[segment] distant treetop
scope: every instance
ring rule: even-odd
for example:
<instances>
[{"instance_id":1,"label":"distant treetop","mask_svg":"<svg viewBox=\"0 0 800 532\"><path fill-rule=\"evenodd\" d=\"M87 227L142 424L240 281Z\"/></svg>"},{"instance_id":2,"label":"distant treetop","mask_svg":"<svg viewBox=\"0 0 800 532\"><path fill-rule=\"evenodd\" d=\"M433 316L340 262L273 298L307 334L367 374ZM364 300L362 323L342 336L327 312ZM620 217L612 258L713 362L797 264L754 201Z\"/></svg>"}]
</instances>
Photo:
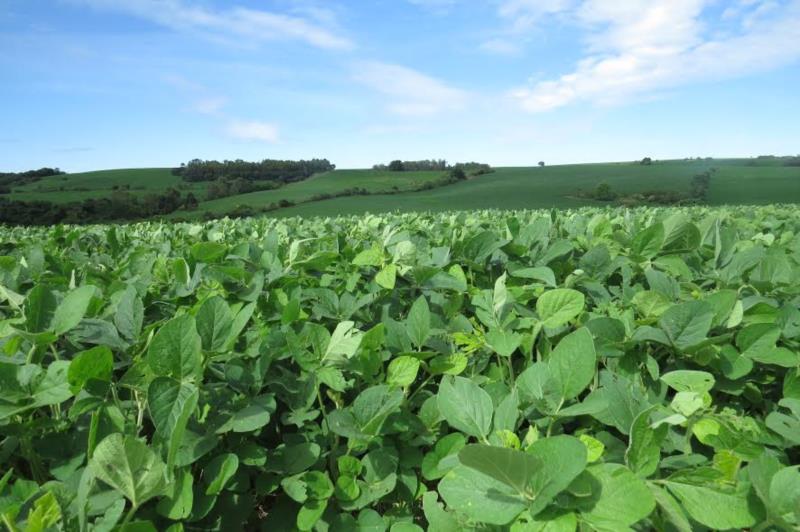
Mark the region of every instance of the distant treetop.
<instances>
[{"instance_id":1,"label":"distant treetop","mask_svg":"<svg viewBox=\"0 0 800 532\"><path fill-rule=\"evenodd\" d=\"M457 169L462 171L467 176L474 176L489 173L493 171L490 165L482 163L473 162L449 164L443 159L429 159L431 160L408 161L394 160L388 164L375 164L372 170L381 171L391 171L395 172L414 171L452 171ZM457 173L455 175L461 175Z\"/></svg>"},{"instance_id":2,"label":"distant treetop","mask_svg":"<svg viewBox=\"0 0 800 532\"><path fill-rule=\"evenodd\" d=\"M250 162L239 160L221 162L214 160L203 161L199 159L195 159L174 169L171 172L189 182L212 181L220 179L230 180L238 178L255 181L274 181L286 183L305 179L314 174L334 170L335 166L326 159L301 160L297 161L264 159L260 162Z\"/></svg>"}]
</instances>

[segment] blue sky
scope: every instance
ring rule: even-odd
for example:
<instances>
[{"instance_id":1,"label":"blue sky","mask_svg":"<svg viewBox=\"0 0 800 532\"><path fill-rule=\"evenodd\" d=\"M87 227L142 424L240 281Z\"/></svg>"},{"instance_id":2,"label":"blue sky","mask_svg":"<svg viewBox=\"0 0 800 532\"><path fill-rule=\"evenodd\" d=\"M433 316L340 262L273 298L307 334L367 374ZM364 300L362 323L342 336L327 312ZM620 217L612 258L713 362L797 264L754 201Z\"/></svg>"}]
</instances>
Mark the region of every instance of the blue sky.
<instances>
[{"instance_id":1,"label":"blue sky","mask_svg":"<svg viewBox=\"0 0 800 532\"><path fill-rule=\"evenodd\" d=\"M170 166L194 158L329 158L340 167L364 167L392 159L446 158L451 161L476 160L497 165L602 161L695 156L743 156L800 153L800 0L165 0L0 0L0 171L14 171L49 165L72 171L119 167Z\"/></svg>"}]
</instances>

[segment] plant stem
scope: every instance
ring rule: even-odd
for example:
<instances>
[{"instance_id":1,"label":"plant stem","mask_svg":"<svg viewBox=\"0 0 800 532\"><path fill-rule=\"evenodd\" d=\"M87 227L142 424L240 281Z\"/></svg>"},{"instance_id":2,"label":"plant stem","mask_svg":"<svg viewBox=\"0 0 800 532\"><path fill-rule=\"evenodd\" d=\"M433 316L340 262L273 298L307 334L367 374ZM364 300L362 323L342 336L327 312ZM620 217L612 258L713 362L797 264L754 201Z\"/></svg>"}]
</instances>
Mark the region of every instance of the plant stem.
<instances>
[{"instance_id":1,"label":"plant stem","mask_svg":"<svg viewBox=\"0 0 800 532\"><path fill-rule=\"evenodd\" d=\"M8 530L8 532L18 532L18 530L14 524L10 519L8 515L4 513L3 515L2 513L2 519Z\"/></svg>"},{"instance_id":2,"label":"plant stem","mask_svg":"<svg viewBox=\"0 0 800 532\"><path fill-rule=\"evenodd\" d=\"M138 509L138 505L133 505L129 511L126 515L122 523L121 524L121 528L123 528L134 516L134 515Z\"/></svg>"},{"instance_id":3,"label":"plant stem","mask_svg":"<svg viewBox=\"0 0 800 532\"><path fill-rule=\"evenodd\" d=\"M509 372L509 378L512 389L515 385L515 377L513 365L511 360L511 356L510 356L506 358L506 360Z\"/></svg>"},{"instance_id":4,"label":"plant stem","mask_svg":"<svg viewBox=\"0 0 800 532\"><path fill-rule=\"evenodd\" d=\"M434 376L430 375L426 377L419 387L418 387L407 397L406 402L410 402L413 397L427 385L432 378Z\"/></svg>"}]
</instances>

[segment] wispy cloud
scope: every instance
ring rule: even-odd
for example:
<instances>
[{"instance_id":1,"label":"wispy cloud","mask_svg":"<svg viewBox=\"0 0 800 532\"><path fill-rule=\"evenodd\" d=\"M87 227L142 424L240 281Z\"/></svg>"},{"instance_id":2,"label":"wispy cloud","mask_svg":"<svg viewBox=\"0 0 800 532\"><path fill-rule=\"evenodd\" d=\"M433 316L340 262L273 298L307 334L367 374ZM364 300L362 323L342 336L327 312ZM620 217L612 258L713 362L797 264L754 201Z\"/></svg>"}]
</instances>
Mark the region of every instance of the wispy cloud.
<instances>
[{"instance_id":1,"label":"wispy cloud","mask_svg":"<svg viewBox=\"0 0 800 532\"><path fill-rule=\"evenodd\" d=\"M285 40L299 41L319 48L337 50L348 50L354 48L354 43L347 37L341 34L338 27L319 16L303 16L299 14L286 14L241 7L230 7L222 9L211 9L186 0L70 0L74 3L91 6L95 8L128 13L176 31L191 31L200 33L212 38L239 42L244 39L251 43Z\"/></svg>"},{"instance_id":2,"label":"wispy cloud","mask_svg":"<svg viewBox=\"0 0 800 532\"><path fill-rule=\"evenodd\" d=\"M217 94L212 90L204 85L174 73L164 76L164 81L186 96L190 102L186 110L216 119L220 123L222 132L235 140L264 142L272 144L279 141L279 129L276 124L259 120L246 120L231 115L224 110L229 101L227 97Z\"/></svg>"},{"instance_id":3,"label":"wispy cloud","mask_svg":"<svg viewBox=\"0 0 800 532\"><path fill-rule=\"evenodd\" d=\"M406 0L412 4L423 8L438 14L444 14L449 12L456 4L458 0Z\"/></svg>"},{"instance_id":4,"label":"wispy cloud","mask_svg":"<svg viewBox=\"0 0 800 532\"><path fill-rule=\"evenodd\" d=\"M792 0L781 3L749 0L739 3L739 11L726 13L724 17L735 22L733 32L725 35L709 34L703 15L714 0L629 0L623 3L600 0L585 0L570 13L576 22L586 27L589 32L586 52L573 71L556 79L540 81L531 86L514 90L512 94L526 110L534 112L546 111L581 101L588 101L601 104L613 104L690 84L734 78L759 72L800 60L800 0Z\"/></svg>"},{"instance_id":5,"label":"wispy cloud","mask_svg":"<svg viewBox=\"0 0 800 532\"><path fill-rule=\"evenodd\" d=\"M231 120L226 127L226 132L232 137L239 140L250 141L255 141L269 143L276 143L279 139L278 127L270 123L258 121L247 121Z\"/></svg>"},{"instance_id":6,"label":"wispy cloud","mask_svg":"<svg viewBox=\"0 0 800 532\"><path fill-rule=\"evenodd\" d=\"M533 35L545 22L552 22L553 17L557 17L573 8L576 0L501 0L497 7L497 15L503 22L503 26L494 36L483 42L480 46L482 50L493 53L507 55L519 55Z\"/></svg>"},{"instance_id":7,"label":"wispy cloud","mask_svg":"<svg viewBox=\"0 0 800 532\"><path fill-rule=\"evenodd\" d=\"M380 93L386 100L387 110L393 114L409 116L423 116L461 109L467 102L468 94L463 90L449 86L444 82L407 67L391 64L371 61L358 63L355 67L354 80Z\"/></svg>"},{"instance_id":8,"label":"wispy cloud","mask_svg":"<svg viewBox=\"0 0 800 532\"><path fill-rule=\"evenodd\" d=\"M201 114L212 116L219 115L223 108L228 103L228 99L226 97L216 96L211 96L198 99L193 103L192 108L195 111Z\"/></svg>"}]
</instances>

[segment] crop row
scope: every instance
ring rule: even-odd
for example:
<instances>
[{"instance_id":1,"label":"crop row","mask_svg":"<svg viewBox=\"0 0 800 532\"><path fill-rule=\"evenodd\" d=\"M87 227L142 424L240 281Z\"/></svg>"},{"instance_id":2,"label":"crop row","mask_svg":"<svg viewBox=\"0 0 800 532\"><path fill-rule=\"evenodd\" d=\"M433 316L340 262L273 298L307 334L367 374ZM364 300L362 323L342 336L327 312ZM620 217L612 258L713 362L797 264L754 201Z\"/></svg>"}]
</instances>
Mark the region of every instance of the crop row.
<instances>
[{"instance_id":1,"label":"crop row","mask_svg":"<svg viewBox=\"0 0 800 532\"><path fill-rule=\"evenodd\" d=\"M0 522L9 530L311 530L326 531L595 530L796 529L800 524L800 219L791 207L590 209L555 211L412 214L302 220L241 219L189 224L28 228L0 228Z\"/></svg>"}]
</instances>

